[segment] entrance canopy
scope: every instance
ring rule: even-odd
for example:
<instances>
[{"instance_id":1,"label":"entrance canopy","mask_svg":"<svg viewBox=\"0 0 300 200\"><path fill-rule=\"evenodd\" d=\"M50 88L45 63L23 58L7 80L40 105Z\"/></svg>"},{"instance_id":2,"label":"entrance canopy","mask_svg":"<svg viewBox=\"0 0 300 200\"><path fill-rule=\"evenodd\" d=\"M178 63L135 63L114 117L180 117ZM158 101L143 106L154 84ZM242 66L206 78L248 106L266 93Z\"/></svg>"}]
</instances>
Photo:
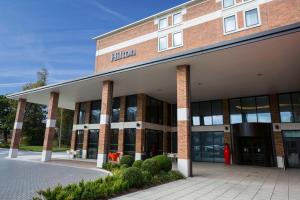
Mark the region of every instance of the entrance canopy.
<instances>
[{"instance_id":1,"label":"entrance canopy","mask_svg":"<svg viewBox=\"0 0 300 200\"><path fill-rule=\"evenodd\" d=\"M192 101L197 101L238 97L296 91L300 91L300 23L296 24L249 36L216 44L211 46L192 50L169 56L129 66L124 66L116 70L93 75L81 78L8 95L8 98L14 99L25 98L29 102L47 105L50 97L50 93L54 91L60 93L59 102L59 107L70 109L74 110L76 101L78 102L101 99L102 81L111 79L114 83L114 96L120 96L140 93L144 93L159 99L172 103L176 103L176 66L186 64L190 65L191 73L191 95Z\"/></svg>"}]
</instances>

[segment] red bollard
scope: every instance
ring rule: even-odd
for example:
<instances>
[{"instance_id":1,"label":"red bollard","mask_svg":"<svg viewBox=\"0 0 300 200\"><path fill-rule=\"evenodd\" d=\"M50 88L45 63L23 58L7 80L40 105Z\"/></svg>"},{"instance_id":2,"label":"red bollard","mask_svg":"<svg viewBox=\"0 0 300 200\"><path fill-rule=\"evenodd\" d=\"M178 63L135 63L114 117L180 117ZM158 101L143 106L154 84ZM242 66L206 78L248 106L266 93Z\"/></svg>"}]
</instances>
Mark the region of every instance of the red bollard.
<instances>
[{"instance_id":1,"label":"red bollard","mask_svg":"<svg viewBox=\"0 0 300 200\"><path fill-rule=\"evenodd\" d=\"M230 157L230 148L229 144L225 144L224 151L224 157L225 165L230 165L231 164Z\"/></svg>"}]
</instances>

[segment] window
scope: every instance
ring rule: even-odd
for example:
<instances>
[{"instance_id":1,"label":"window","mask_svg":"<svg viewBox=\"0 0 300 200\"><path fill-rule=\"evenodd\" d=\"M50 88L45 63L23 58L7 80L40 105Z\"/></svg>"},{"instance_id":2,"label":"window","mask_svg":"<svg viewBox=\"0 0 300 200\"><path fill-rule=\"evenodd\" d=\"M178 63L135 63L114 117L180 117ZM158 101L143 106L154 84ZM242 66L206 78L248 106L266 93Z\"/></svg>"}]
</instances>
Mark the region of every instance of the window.
<instances>
[{"instance_id":1,"label":"window","mask_svg":"<svg viewBox=\"0 0 300 200\"><path fill-rule=\"evenodd\" d=\"M79 108L78 120L78 124L84 124L85 122L85 118L86 112L85 107L85 103L80 103Z\"/></svg>"},{"instance_id":2,"label":"window","mask_svg":"<svg viewBox=\"0 0 300 200\"><path fill-rule=\"evenodd\" d=\"M78 130L76 136L76 141L75 150L78 150L79 152L79 153L78 157L81 158L82 158L82 154L83 144L84 131L82 130Z\"/></svg>"},{"instance_id":3,"label":"window","mask_svg":"<svg viewBox=\"0 0 300 200\"><path fill-rule=\"evenodd\" d=\"M136 121L137 104L137 96L135 95L130 95L132 96L127 96L126 99L126 122L129 122Z\"/></svg>"},{"instance_id":4,"label":"window","mask_svg":"<svg viewBox=\"0 0 300 200\"><path fill-rule=\"evenodd\" d=\"M283 94L279 95L279 105L281 122L289 122L296 123L300 122L300 93L294 93L292 94Z\"/></svg>"},{"instance_id":5,"label":"window","mask_svg":"<svg viewBox=\"0 0 300 200\"><path fill-rule=\"evenodd\" d=\"M231 124L243 123L242 122L241 105L240 99L234 99L230 100L230 118Z\"/></svg>"},{"instance_id":6,"label":"window","mask_svg":"<svg viewBox=\"0 0 300 200\"><path fill-rule=\"evenodd\" d=\"M236 30L236 16L235 15L228 17L224 18L224 23L225 29L224 27L225 33L228 33Z\"/></svg>"},{"instance_id":7,"label":"window","mask_svg":"<svg viewBox=\"0 0 300 200\"><path fill-rule=\"evenodd\" d=\"M88 146L87 157L87 158L92 159L97 159L98 149L99 134L99 130L89 130Z\"/></svg>"},{"instance_id":8,"label":"window","mask_svg":"<svg viewBox=\"0 0 300 200\"><path fill-rule=\"evenodd\" d=\"M182 45L182 32L175 32L177 33L173 33L173 47L177 47Z\"/></svg>"},{"instance_id":9,"label":"window","mask_svg":"<svg viewBox=\"0 0 300 200\"><path fill-rule=\"evenodd\" d=\"M269 98L266 96L256 97L257 112L258 122L267 123L271 123L271 118L270 107Z\"/></svg>"},{"instance_id":10,"label":"window","mask_svg":"<svg viewBox=\"0 0 300 200\"><path fill-rule=\"evenodd\" d=\"M241 99L242 107L242 118L243 122L257 122L256 106L255 97L250 97L248 98L243 98Z\"/></svg>"},{"instance_id":11,"label":"window","mask_svg":"<svg viewBox=\"0 0 300 200\"><path fill-rule=\"evenodd\" d=\"M163 124L163 102L159 100L147 96L146 103L146 121L151 123L162 124Z\"/></svg>"},{"instance_id":12,"label":"window","mask_svg":"<svg viewBox=\"0 0 300 200\"><path fill-rule=\"evenodd\" d=\"M164 37L160 37L159 40L159 51L162 51L167 49L168 47L168 37L166 36L162 36Z\"/></svg>"},{"instance_id":13,"label":"window","mask_svg":"<svg viewBox=\"0 0 300 200\"><path fill-rule=\"evenodd\" d=\"M167 152L170 153L177 153L177 132L170 132L172 133L167 133Z\"/></svg>"},{"instance_id":14,"label":"window","mask_svg":"<svg viewBox=\"0 0 300 200\"><path fill-rule=\"evenodd\" d=\"M165 18L159 19L159 28L160 30L166 28L168 25L168 20L165 16Z\"/></svg>"},{"instance_id":15,"label":"window","mask_svg":"<svg viewBox=\"0 0 300 200\"><path fill-rule=\"evenodd\" d=\"M227 8L234 5L235 1L234 3L234 0L223 0L223 8Z\"/></svg>"},{"instance_id":16,"label":"window","mask_svg":"<svg viewBox=\"0 0 300 200\"><path fill-rule=\"evenodd\" d=\"M181 12L179 13L177 13L173 15L173 25L174 25L178 24L182 22L182 16Z\"/></svg>"},{"instance_id":17,"label":"window","mask_svg":"<svg viewBox=\"0 0 300 200\"><path fill-rule=\"evenodd\" d=\"M132 128L128 129L124 129L124 155L130 155L134 157L135 157L135 150L136 134L136 129Z\"/></svg>"},{"instance_id":18,"label":"window","mask_svg":"<svg viewBox=\"0 0 300 200\"><path fill-rule=\"evenodd\" d=\"M101 109L101 101L93 101L91 104L91 112L90 123L93 124L98 124L100 123Z\"/></svg>"},{"instance_id":19,"label":"window","mask_svg":"<svg viewBox=\"0 0 300 200\"><path fill-rule=\"evenodd\" d=\"M118 97L114 98L113 98L112 113L112 122L119 122L120 110L120 98Z\"/></svg>"},{"instance_id":20,"label":"window","mask_svg":"<svg viewBox=\"0 0 300 200\"><path fill-rule=\"evenodd\" d=\"M258 12L257 8L250 10L245 12L246 27L249 27L254 26L259 24L258 13Z\"/></svg>"},{"instance_id":21,"label":"window","mask_svg":"<svg viewBox=\"0 0 300 200\"><path fill-rule=\"evenodd\" d=\"M118 152L118 137L119 129L111 129L110 138L110 142L109 151L112 152Z\"/></svg>"},{"instance_id":22,"label":"window","mask_svg":"<svg viewBox=\"0 0 300 200\"><path fill-rule=\"evenodd\" d=\"M222 125L223 123L223 102L221 101L213 101L212 104L212 123L215 125Z\"/></svg>"}]
</instances>

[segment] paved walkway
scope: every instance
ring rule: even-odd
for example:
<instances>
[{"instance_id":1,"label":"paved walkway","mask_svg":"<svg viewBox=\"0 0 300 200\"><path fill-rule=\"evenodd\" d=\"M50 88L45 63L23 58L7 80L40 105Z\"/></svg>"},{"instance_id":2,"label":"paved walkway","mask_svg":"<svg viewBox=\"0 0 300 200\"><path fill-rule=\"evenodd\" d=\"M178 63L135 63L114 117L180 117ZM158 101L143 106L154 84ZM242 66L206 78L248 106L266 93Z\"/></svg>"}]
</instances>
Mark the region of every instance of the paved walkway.
<instances>
[{"instance_id":1,"label":"paved walkway","mask_svg":"<svg viewBox=\"0 0 300 200\"><path fill-rule=\"evenodd\" d=\"M148 200L163 199L167 200L182 199L186 200L195 199L202 199L208 200L212 199L221 200L229 200L233 199L238 200L249 200L247 199L262 200L272 199L277 200L300 200L300 169L290 169L286 171L274 168L242 166L234 166L226 167L222 164L196 163L194 166L195 177L166 184L115 198L117 200Z\"/></svg>"},{"instance_id":2,"label":"paved walkway","mask_svg":"<svg viewBox=\"0 0 300 200\"><path fill-rule=\"evenodd\" d=\"M106 175L98 170L92 169L86 169L76 166L65 166L61 163L56 163L57 161L52 162L47 164L35 161L31 162L25 161L21 159L4 159L8 154L8 149L0 149L0 200L24 200L31 199L35 195L37 190L55 186L60 183L64 185L69 183L78 182L83 179L86 180L92 180ZM25 157L35 156L41 153L29 152L25 152L22 151L18 153L24 158Z\"/></svg>"}]
</instances>

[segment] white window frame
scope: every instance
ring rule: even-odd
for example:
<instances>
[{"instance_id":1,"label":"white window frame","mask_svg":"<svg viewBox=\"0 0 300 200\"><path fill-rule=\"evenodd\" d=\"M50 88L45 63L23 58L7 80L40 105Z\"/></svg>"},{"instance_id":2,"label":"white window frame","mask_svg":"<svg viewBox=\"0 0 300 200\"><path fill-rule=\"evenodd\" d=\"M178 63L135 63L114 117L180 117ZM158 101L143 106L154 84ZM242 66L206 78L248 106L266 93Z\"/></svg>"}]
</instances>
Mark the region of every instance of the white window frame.
<instances>
[{"instance_id":1,"label":"white window frame","mask_svg":"<svg viewBox=\"0 0 300 200\"><path fill-rule=\"evenodd\" d=\"M243 11L243 17L244 25L244 29L248 29L257 27L261 25L261 20L260 11L259 7L254 7L247 9ZM253 9L257 9L258 23L258 24L250 26L247 26L246 21L246 12L248 11L255 10Z\"/></svg>"},{"instance_id":2,"label":"white window frame","mask_svg":"<svg viewBox=\"0 0 300 200\"><path fill-rule=\"evenodd\" d=\"M222 0L221 4L222 2L222 8L225 9L231 8L237 5L237 4L236 0L234 0L234 2L232 6L224 7L224 0Z\"/></svg>"},{"instance_id":3,"label":"white window frame","mask_svg":"<svg viewBox=\"0 0 300 200\"><path fill-rule=\"evenodd\" d=\"M178 12L177 12L173 14L172 15L172 25L175 26L181 24L182 24L183 20L183 16L182 11ZM174 16L178 14L182 15L181 16L181 21L179 23L175 24L174 23Z\"/></svg>"},{"instance_id":4,"label":"white window frame","mask_svg":"<svg viewBox=\"0 0 300 200\"><path fill-rule=\"evenodd\" d=\"M168 45L169 41L168 35L161 35L163 36L159 36L158 39L158 52L160 52L165 51L169 49L169 43ZM167 38L167 42L166 49L162 49L161 51L160 46L160 39L163 38L166 37Z\"/></svg>"},{"instance_id":5,"label":"white window frame","mask_svg":"<svg viewBox=\"0 0 300 200\"><path fill-rule=\"evenodd\" d=\"M224 16L223 19L223 34L225 35L237 32L239 31L238 22L237 13L235 13L233 14ZM232 31L226 32L226 30L225 19L229 17L232 17L233 16L235 17L236 29Z\"/></svg>"},{"instance_id":6,"label":"white window frame","mask_svg":"<svg viewBox=\"0 0 300 200\"><path fill-rule=\"evenodd\" d=\"M168 20L168 16L164 16L166 17L159 18L158 21L158 30L163 30L169 27ZM160 21L164 19L166 19L167 23L167 26L163 28L160 27Z\"/></svg>"},{"instance_id":7,"label":"white window frame","mask_svg":"<svg viewBox=\"0 0 300 200\"><path fill-rule=\"evenodd\" d=\"M179 31L173 32L172 35L172 46L173 48L182 47L183 45L183 31L181 30ZM177 33L181 33L181 45L174 46L174 35Z\"/></svg>"}]
</instances>

